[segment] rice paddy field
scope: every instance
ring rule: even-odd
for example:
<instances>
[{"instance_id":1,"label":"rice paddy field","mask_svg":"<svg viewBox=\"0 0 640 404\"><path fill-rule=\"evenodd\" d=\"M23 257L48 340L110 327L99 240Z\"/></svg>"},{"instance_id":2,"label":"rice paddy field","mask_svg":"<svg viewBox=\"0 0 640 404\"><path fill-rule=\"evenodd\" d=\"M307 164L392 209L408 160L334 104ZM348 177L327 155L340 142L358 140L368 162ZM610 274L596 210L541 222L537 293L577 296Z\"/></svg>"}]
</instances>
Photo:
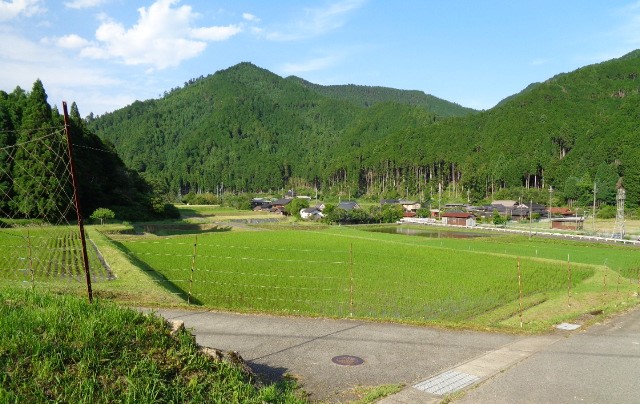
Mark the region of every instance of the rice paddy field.
<instances>
[{"instance_id":1,"label":"rice paddy field","mask_svg":"<svg viewBox=\"0 0 640 404\"><path fill-rule=\"evenodd\" d=\"M370 227L320 227L303 230L233 231L160 237L151 235L113 236L119 248L137 265L149 273L161 276L156 281L174 286L189 303L222 309L320 316L352 317L474 327L514 327L527 325L542 328L553 322L578 318L588 313L600 313L634 304L637 300L639 257L636 248L560 241L553 239L532 239L510 235L471 237L446 235L415 237Z\"/></svg>"},{"instance_id":2,"label":"rice paddy field","mask_svg":"<svg viewBox=\"0 0 640 404\"><path fill-rule=\"evenodd\" d=\"M585 322L634 306L640 299L640 250L631 246L600 244L506 234L486 234L420 226L332 226L266 222L234 224L228 218L238 219L236 212L212 211L203 216L196 209L192 218L203 223L187 221L144 225L90 226L88 246L91 276L97 296L111 298L135 305L188 305L245 312L264 312L288 315L348 317L472 328L541 331L558 322L567 321ZM63 293L82 293L84 271L77 229L72 226L34 226L0 229L0 283L18 283L64 289Z\"/></svg>"},{"instance_id":3,"label":"rice paddy field","mask_svg":"<svg viewBox=\"0 0 640 404\"><path fill-rule=\"evenodd\" d=\"M27 227L0 229L0 280L32 283L37 282L68 283L85 283L85 274L81 243L78 228L73 226L35 226ZM88 253L90 273L93 281L106 281L110 276L109 272L100 261L95 249L88 245L87 249Z\"/></svg>"}]
</instances>

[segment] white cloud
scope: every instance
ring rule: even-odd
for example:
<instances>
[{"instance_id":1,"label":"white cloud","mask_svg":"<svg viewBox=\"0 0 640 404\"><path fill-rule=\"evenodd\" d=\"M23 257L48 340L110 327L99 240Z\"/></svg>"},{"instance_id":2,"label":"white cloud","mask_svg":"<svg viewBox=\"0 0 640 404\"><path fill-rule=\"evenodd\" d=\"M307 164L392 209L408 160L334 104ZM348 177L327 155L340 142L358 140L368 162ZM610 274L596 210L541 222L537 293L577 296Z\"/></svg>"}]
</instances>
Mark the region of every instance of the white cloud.
<instances>
[{"instance_id":1,"label":"white cloud","mask_svg":"<svg viewBox=\"0 0 640 404\"><path fill-rule=\"evenodd\" d=\"M326 56L312 59L299 63L287 63L283 65L281 69L283 73L288 74L296 74L314 71L321 70L325 69L334 65L341 59L339 55L328 55Z\"/></svg>"},{"instance_id":2,"label":"white cloud","mask_svg":"<svg viewBox=\"0 0 640 404\"><path fill-rule=\"evenodd\" d=\"M2 74L0 76L0 90L11 91L18 85L29 92L36 79L41 79L48 94L50 103L60 105L61 100L77 101L81 111L88 113L92 111L103 112L109 108L113 109L124 104L116 104L113 98L109 92L116 88L127 88L132 86L123 83L122 79L98 66L93 65L89 66L77 61L69 60L68 56L56 47L50 46L52 40L35 42L12 33L0 31L0 44L11 44L11 46L0 46L0 57ZM96 100L89 100L85 97L87 93L102 93L103 103L112 103L109 105L102 105Z\"/></svg>"},{"instance_id":3,"label":"white cloud","mask_svg":"<svg viewBox=\"0 0 640 404\"><path fill-rule=\"evenodd\" d=\"M226 40L242 31L242 28L238 25L229 25L227 26L217 26L198 28L192 29L191 34L192 38L210 41L222 41Z\"/></svg>"},{"instance_id":4,"label":"white cloud","mask_svg":"<svg viewBox=\"0 0 640 404\"><path fill-rule=\"evenodd\" d=\"M53 43L58 47L66 49L79 49L90 45L89 41L75 34L71 34L62 37L54 38ZM42 41L47 44L53 41L46 39Z\"/></svg>"},{"instance_id":5,"label":"white cloud","mask_svg":"<svg viewBox=\"0 0 640 404\"><path fill-rule=\"evenodd\" d=\"M28 17L45 11L41 6L42 0L14 0L8 1L0 0L0 21L7 21L15 18L21 15L28 16Z\"/></svg>"},{"instance_id":6,"label":"white cloud","mask_svg":"<svg viewBox=\"0 0 640 404\"><path fill-rule=\"evenodd\" d=\"M68 8L76 9L80 9L96 7L107 2L109 0L72 0L74 1L69 1L64 3L64 5Z\"/></svg>"},{"instance_id":7,"label":"white cloud","mask_svg":"<svg viewBox=\"0 0 640 404\"><path fill-rule=\"evenodd\" d=\"M260 22L260 19L254 15L249 13L243 13L242 16L246 21L256 22Z\"/></svg>"},{"instance_id":8,"label":"white cloud","mask_svg":"<svg viewBox=\"0 0 640 404\"><path fill-rule=\"evenodd\" d=\"M143 7L138 9L140 19L130 28L126 28L120 23L104 16L100 17L102 22L95 34L97 44L86 47L81 52L82 56L100 59L117 59L128 65L150 65L157 70L179 65L183 61L199 55L206 49L207 45L206 41L219 41L226 40L242 31L241 27L236 25L204 27L192 27L193 22L199 15L188 5L177 6L178 0L158 0L147 8Z\"/></svg>"},{"instance_id":9,"label":"white cloud","mask_svg":"<svg viewBox=\"0 0 640 404\"><path fill-rule=\"evenodd\" d=\"M341 27L346 23L347 17L351 12L363 6L367 0L343 0L331 4L324 8L305 9L305 15L293 23L294 24L283 32L274 31L267 34L266 38L271 40L284 41L297 40L322 35Z\"/></svg>"}]
</instances>

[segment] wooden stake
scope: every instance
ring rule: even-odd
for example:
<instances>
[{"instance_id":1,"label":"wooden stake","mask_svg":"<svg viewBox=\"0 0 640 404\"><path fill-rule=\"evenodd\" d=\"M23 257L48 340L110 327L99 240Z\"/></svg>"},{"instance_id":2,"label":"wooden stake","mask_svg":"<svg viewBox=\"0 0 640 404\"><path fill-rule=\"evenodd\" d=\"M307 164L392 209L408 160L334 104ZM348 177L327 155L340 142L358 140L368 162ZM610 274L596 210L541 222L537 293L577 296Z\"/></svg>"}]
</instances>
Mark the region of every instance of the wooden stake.
<instances>
[{"instance_id":1,"label":"wooden stake","mask_svg":"<svg viewBox=\"0 0 640 404\"><path fill-rule=\"evenodd\" d=\"M194 247L193 252L191 269L189 282L188 297L188 305L191 305L192 287L194 274L196 262L197 250L197 235L195 236Z\"/></svg>"},{"instance_id":2,"label":"wooden stake","mask_svg":"<svg viewBox=\"0 0 640 404\"><path fill-rule=\"evenodd\" d=\"M353 317L353 301L354 303L353 295L354 291L353 272L353 246L351 242L350 244L350 256L349 267L350 289L350 301L349 305L350 309L350 316Z\"/></svg>"},{"instance_id":3,"label":"wooden stake","mask_svg":"<svg viewBox=\"0 0 640 404\"><path fill-rule=\"evenodd\" d=\"M32 247L30 234L29 230L27 230L27 235L28 251L29 259L28 258L29 265L29 270L32 289L33 291L35 288L35 278L33 264Z\"/></svg>"},{"instance_id":4,"label":"wooden stake","mask_svg":"<svg viewBox=\"0 0 640 404\"><path fill-rule=\"evenodd\" d=\"M567 266L568 276L567 293L567 297L568 307L571 307L571 303L570 298L571 298L572 278L571 271L569 253L568 255Z\"/></svg>"},{"instance_id":5,"label":"wooden stake","mask_svg":"<svg viewBox=\"0 0 640 404\"><path fill-rule=\"evenodd\" d=\"M523 318L522 291L522 279L521 274L520 257L518 257L517 266L518 277L519 291L519 309L520 327L523 328Z\"/></svg>"}]
</instances>

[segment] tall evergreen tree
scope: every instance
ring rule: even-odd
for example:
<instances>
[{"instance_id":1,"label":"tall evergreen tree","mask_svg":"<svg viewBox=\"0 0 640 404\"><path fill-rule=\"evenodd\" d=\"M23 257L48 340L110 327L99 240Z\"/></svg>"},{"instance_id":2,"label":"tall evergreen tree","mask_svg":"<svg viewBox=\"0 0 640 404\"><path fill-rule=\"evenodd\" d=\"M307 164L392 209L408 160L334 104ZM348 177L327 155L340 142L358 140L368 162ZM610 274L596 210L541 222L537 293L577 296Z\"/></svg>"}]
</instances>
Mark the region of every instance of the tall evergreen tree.
<instances>
[{"instance_id":1,"label":"tall evergreen tree","mask_svg":"<svg viewBox=\"0 0 640 404\"><path fill-rule=\"evenodd\" d=\"M10 216L8 203L12 194L11 179L13 151L11 147L15 142L14 130L9 107L9 95L0 91L0 213L3 216Z\"/></svg>"},{"instance_id":2,"label":"tall evergreen tree","mask_svg":"<svg viewBox=\"0 0 640 404\"><path fill-rule=\"evenodd\" d=\"M31 92L28 97L22 120L21 128L18 132L16 143L20 145L16 152L14 168L14 190L16 197L16 206L18 213L22 216L32 218L41 218L55 222L60 221L66 212L65 208L69 202L69 192L67 184L65 163L61 158L64 154L63 144L58 136L63 136L55 131L51 108L47 101L47 96L41 81L37 80L34 84Z\"/></svg>"}]
</instances>

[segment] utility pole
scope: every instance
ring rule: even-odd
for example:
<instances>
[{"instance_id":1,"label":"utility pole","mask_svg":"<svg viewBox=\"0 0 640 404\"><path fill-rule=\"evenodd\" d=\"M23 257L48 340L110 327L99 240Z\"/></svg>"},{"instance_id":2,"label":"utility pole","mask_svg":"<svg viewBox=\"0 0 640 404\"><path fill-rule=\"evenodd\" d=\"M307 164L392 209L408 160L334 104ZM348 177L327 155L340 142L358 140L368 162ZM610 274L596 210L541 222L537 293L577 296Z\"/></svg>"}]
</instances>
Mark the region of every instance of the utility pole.
<instances>
[{"instance_id":1,"label":"utility pole","mask_svg":"<svg viewBox=\"0 0 640 404\"><path fill-rule=\"evenodd\" d=\"M552 200L552 194L553 190L551 185L549 188L549 205L548 216L549 220L551 220L551 216Z\"/></svg>"},{"instance_id":2,"label":"utility pole","mask_svg":"<svg viewBox=\"0 0 640 404\"><path fill-rule=\"evenodd\" d=\"M439 183L438 196L438 214L440 218L441 216L441 207L442 189L442 182Z\"/></svg>"},{"instance_id":3,"label":"utility pole","mask_svg":"<svg viewBox=\"0 0 640 404\"><path fill-rule=\"evenodd\" d=\"M596 201L597 185L595 181L594 180L593 197L593 202L592 219L593 229L593 233L596 234L596 221L595 223L596 217Z\"/></svg>"},{"instance_id":4,"label":"utility pole","mask_svg":"<svg viewBox=\"0 0 640 404\"><path fill-rule=\"evenodd\" d=\"M531 238L532 228L532 200L530 201L529 210L530 221L529 232L529 239Z\"/></svg>"}]
</instances>

